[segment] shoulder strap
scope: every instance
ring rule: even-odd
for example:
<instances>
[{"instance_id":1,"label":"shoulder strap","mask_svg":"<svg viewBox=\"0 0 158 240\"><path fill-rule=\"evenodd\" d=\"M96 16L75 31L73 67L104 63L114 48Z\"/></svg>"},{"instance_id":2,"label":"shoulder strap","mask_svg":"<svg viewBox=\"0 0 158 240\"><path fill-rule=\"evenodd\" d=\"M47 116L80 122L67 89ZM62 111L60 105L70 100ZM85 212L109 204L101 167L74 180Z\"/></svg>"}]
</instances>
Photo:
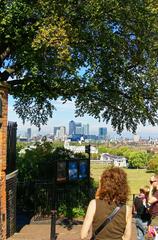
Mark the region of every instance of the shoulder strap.
<instances>
[{"instance_id":1,"label":"shoulder strap","mask_svg":"<svg viewBox=\"0 0 158 240\"><path fill-rule=\"evenodd\" d=\"M98 227L93 235L93 237L97 235L110 221L111 223L111 221L115 216L121 208L123 206L117 206L110 215L106 218L102 224Z\"/></svg>"}]
</instances>

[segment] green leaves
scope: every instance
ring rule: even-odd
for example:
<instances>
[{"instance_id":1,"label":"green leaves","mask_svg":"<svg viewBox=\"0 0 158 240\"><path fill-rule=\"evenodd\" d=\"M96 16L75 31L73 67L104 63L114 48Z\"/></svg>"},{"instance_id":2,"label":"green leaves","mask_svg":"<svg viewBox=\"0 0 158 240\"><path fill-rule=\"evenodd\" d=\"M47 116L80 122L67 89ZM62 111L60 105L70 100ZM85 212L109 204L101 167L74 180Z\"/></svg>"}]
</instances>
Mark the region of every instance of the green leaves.
<instances>
[{"instance_id":1,"label":"green leaves","mask_svg":"<svg viewBox=\"0 0 158 240\"><path fill-rule=\"evenodd\" d=\"M15 109L19 115L24 120L29 120L40 128L40 124L45 124L49 116L53 113L54 107L51 103L52 100L62 97L63 101L70 100L75 97L76 109L76 115L81 116L87 113L96 118L101 118L106 121L110 121L115 130L122 132L124 128L131 131L135 132L138 124L141 123L144 125L148 122L153 125L158 123L157 111L158 107L157 76L158 32L157 23L158 19L157 8L157 2L136 0L126 1L120 0L104 1L100 0L82 1L71 0L66 2L62 0L40 0L28 1L17 0L9 1L5 0L0 11L0 55L5 56L1 64L4 68L13 67L14 71L13 77L18 80L22 80L22 84L13 86L10 93L16 97ZM10 49L10 53L5 55L6 49ZM29 110L29 106L33 106L33 112ZM35 115L39 116L35 121Z\"/></svg>"}]
</instances>

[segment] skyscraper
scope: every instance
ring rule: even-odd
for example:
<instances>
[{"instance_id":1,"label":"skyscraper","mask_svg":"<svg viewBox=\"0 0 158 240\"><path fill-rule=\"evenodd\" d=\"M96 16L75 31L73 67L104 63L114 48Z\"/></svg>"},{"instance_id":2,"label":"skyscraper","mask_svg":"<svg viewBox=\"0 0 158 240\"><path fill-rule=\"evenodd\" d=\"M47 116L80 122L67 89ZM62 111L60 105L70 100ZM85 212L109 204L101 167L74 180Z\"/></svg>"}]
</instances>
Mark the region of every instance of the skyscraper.
<instances>
[{"instance_id":1,"label":"skyscraper","mask_svg":"<svg viewBox=\"0 0 158 240\"><path fill-rule=\"evenodd\" d=\"M75 122L75 134L83 134L83 130L82 125L80 122Z\"/></svg>"},{"instance_id":2,"label":"skyscraper","mask_svg":"<svg viewBox=\"0 0 158 240\"><path fill-rule=\"evenodd\" d=\"M107 135L107 128L105 127L106 128L101 127L100 129L99 127L99 139L101 140L105 140Z\"/></svg>"},{"instance_id":3,"label":"skyscraper","mask_svg":"<svg viewBox=\"0 0 158 240\"><path fill-rule=\"evenodd\" d=\"M89 124L84 124L83 127L83 134L85 135L89 135Z\"/></svg>"},{"instance_id":4,"label":"skyscraper","mask_svg":"<svg viewBox=\"0 0 158 240\"><path fill-rule=\"evenodd\" d=\"M30 139L31 139L31 128L28 128L27 131L27 138Z\"/></svg>"},{"instance_id":5,"label":"skyscraper","mask_svg":"<svg viewBox=\"0 0 158 240\"><path fill-rule=\"evenodd\" d=\"M59 129L56 130L56 133L54 137L56 138L54 139L59 139L63 141L66 139L66 130L65 126L61 126L57 128Z\"/></svg>"},{"instance_id":6,"label":"skyscraper","mask_svg":"<svg viewBox=\"0 0 158 240\"><path fill-rule=\"evenodd\" d=\"M76 126L74 121L73 120L69 122L69 135L71 135L75 134L75 132Z\"/></svg>"},{"instance_id":7,"label":"skyscraper","mask_svg":"<svg viewBox=\"0 0 158 240\"><path fill-rule=\"evenodd\" d=\"M89 135L89 124L83 124L83 126L81 122L76 122L72 120L72 121L69 122L69 135L76 135L74 134L79 135Z\"/></svg>"},{"instance_id":8,"label":"skyscraper","mask_svg":"<svg viewBox=\"0 0 158 240\"><path fill-rule=\"evenodd\" d=\"M54 137L59 129L60 131L60 127L54 127Z\"/></svg>"}]
</instances>

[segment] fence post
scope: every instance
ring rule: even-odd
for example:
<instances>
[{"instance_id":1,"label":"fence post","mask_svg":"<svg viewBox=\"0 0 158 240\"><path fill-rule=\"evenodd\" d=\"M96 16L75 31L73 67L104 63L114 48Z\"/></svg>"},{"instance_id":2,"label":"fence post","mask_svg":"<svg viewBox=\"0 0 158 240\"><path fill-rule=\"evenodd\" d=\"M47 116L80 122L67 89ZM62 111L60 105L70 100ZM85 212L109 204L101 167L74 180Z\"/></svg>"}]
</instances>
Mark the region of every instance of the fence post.
<instances>
[{"instance_id":1,"label":"fence post","mask_svg":"<svg viewBox=\"0 0 158 240\"><path fill-rule=\"evenodd\" d=\"M52 187L52 203L51 218L51 229L50 240L55 240L57 239L56 232L56 209L57 193L57 160L54 161L53 175L52 184L53 182Z\"/></svg>"}]
</instances>

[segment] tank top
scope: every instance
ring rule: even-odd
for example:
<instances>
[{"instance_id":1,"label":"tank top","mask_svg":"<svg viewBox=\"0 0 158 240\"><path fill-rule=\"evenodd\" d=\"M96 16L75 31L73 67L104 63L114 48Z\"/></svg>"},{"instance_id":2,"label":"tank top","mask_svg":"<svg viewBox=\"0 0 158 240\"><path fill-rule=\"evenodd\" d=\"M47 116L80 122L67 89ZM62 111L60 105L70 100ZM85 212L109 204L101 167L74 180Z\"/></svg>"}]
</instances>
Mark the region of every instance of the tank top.
<instances>
[{"instance_id":1,"label":"tank top","mask_svg":"<svg viewBox=\"0 0 158 240\"><path fill-rule=\"evenodd\" d=\"M122 240L122 237L124 233L126 225L126 205L124 205L117 214L108 225L105 226L102 230L96 237L97 240ZM110 204L110 205L103 200L96 199L96 210L93 221L92 225L93 231L94 232L106 218L107 217L110 215L115 208L116 206L116 204Z\"/></svg>"}]
</instances>

